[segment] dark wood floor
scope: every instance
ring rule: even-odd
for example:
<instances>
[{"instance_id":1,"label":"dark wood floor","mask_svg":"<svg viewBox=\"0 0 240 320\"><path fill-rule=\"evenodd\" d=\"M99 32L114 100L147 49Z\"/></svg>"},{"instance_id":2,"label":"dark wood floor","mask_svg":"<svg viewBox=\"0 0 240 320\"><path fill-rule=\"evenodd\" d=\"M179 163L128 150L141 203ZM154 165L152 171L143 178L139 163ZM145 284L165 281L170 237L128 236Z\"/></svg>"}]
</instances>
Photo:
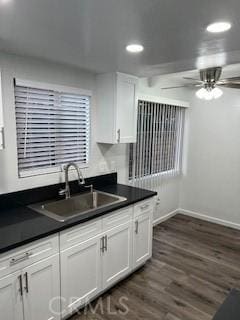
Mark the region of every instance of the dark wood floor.
<instances>
[{"instance_id":1,"label":"dark wood floor","mask_svg":"<svg viewBox=\"0 0 240 320\"><path fill-rule=\"evenodd\" d=\"M153 320L210 320L227 295L231 288L240 288L240 232L232 229L199 220L181 215L178 215L154 228L153 257L147 265L106 293L98 306L96 314L90 310L81 315L76 315L70 320L111 320L134 320L138 319ZM128 299L127 304L129 312L124 316L126 299Z\"/></svg>"}]
</instances>

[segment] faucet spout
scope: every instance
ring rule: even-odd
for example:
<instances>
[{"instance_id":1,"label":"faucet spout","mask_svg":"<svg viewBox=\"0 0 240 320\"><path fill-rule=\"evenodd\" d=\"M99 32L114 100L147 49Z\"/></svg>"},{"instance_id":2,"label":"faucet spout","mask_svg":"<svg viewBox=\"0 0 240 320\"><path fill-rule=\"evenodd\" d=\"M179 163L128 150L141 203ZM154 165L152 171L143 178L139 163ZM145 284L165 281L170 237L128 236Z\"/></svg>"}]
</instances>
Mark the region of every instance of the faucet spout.
<instances>
[{"instance_id":1,"label":"faucet spout","mask_svg":"<svg viewBox=\"0 0 240 320\"><path fill-rule=\"evenodd\" d=\"M85 184L85 180L81 171L77 165L77 164L73 162L69 162L64 168L65 172L65 189L61 190L60 190L59 194L61 195L65 194L67 200L68 199L71 197L69 181L69 171L70 167L72 167L76 170L78 177L78 184L81 185Z\"/></svg>"}]
</instances>

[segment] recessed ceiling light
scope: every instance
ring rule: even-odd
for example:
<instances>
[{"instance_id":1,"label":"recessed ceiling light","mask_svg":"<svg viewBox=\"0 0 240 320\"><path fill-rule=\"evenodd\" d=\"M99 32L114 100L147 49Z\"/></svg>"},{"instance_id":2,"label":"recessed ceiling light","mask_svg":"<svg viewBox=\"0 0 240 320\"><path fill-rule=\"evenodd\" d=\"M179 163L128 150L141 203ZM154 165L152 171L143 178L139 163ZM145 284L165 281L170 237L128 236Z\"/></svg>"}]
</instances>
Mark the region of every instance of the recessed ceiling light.
<instances>
[{"instance_id":1,"label":"recessed ceiling light","mask_svg":"<svg viewBox=\"0 0 240 320\"><path fill-rule=\"evenodd\" d=\"M142 45L138 44L131 44L127 46L126 49L128 52L135 53L139 53L143 51L144 49L144 47Z\"/></svg>"},{"instance_id":2,"label":"recessed ceiling light","mask_svg":"<svg viewBox=\"0 0 240 320\"><path fill-rule=\"evenodd\" d=\"M231 24L228 22L218 22L211 24L207 27L207 31L213 33L219 33L227 31L231 29Z\"/></svg>"}]
</instances>

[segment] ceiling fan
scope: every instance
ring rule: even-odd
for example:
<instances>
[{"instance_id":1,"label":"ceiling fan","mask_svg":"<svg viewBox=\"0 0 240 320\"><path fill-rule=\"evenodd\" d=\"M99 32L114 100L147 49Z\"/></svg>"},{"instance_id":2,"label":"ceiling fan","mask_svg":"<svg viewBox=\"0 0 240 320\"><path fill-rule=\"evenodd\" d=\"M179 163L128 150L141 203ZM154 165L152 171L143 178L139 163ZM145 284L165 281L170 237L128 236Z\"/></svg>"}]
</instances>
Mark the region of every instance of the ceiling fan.
<instances>
[{"instance_id":1,"label":"ceiling fan","mask_svg":"<svg viewBox=\"0 0 240 320\"><path fill-rule=\"evenodd\" d=\"M219 87L232 88L236 89L240 89L240 77L236 77L221 79L222 67L214 67L200 70L200 80L196 79L187 77L183 77L183 79L188 80L194 81L195 83L172 87L166 87L161 89L173 89L187 87L195 87L200 88L196 93L197 97L201 99L209 100L216 99L222 96L223 92Z\"/></svg>"}]
</instances>

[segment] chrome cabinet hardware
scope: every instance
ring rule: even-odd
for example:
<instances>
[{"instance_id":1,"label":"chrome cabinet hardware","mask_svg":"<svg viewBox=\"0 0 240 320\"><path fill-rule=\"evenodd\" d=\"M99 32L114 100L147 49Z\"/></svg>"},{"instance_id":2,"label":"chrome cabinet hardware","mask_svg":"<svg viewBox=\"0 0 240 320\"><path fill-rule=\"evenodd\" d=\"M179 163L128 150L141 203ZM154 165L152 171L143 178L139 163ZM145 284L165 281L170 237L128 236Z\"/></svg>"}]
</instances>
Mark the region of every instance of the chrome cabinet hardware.
<instances>
[{"instance_id":1,"label":"chrome cabinet hardware","mask_svg":"<svg viewBox=\"0 0 240 320\"><path fill-rule=\"evenodd\" d=\"M102 237L101 240L101 251L103 254L106 250L107 252L107 236L106 235Z\"/></svg>"},{"instance_id":2,"label":"chrome cabinet hardware","mask_svg":"<svg viewBox=\"0 0 240 320\"><path fill-rule=\"evenodd\" d=\"M10 266L12 266L19 263L24 261L28 259L29 259L29 257L33 254L28 252L26 253L22 256L18 258L12 258L10 261Z\"/></svg>"},{"instance_id":3,"label":"chrome cabinet hardware","mask_svg":"<svg viewBox=\"0 0 240 320\"><path fill-rule=\"evenodd\" d=\"M117 132L117 142L120 143L120 136L121 138L120 133L120 129L118 129Z\"/></svg>"},{"instance_id":4,"label":"chrome cabinet hardware","mask_svg":"<svg viewBox=\"0 0 240 320\"><path fill-rule=\"evenodd\" d=\"M108 242L107 244L108 238L107 240L107 235L105 235L104 240L104 248L106 252L108 248Z\"/></svg>"},{"instance_id":5,"label":"chrome cabinet hardware","mask_svg":"<svg viewBox=\"0 0 240 320\"><path fill-rule=\"evenodd\" d=\"M4 131L4 127L1 127L0 130L0 149L4 149L5 147L5 140Z\"/></svg>"},{"instance_id":6,"label":"chrome cabinet hardware","mask_svg":"<svg viewBox=\"0 0 240 320\"><path fill-rule=\"evenodd\" d=\"M139 220L135 221L135 233L138 234L139 226L139 222L137 221Z\"/></svg>"},{"instance_id":7,"label":"chrome cabinet hardware","mask_svg":"<svg viewBox=\"0 0 240 320\"><path fill-rule=\"evenodd\" d=\"M101 237L100 242L101 246L100 244L100 250L103 254L104 252L104 237Z\"/></svg>"},{"instance_id":8,"label":"chrome cabinet hardware","mask_svg":"<svg viewBox=\"0 0 240 320\"><path fill-rule=\"evenodd\" d=\"M29 292L28 281L28 274L26 271L24 275L25 279L25 287L24 288L27 294Z\"/></svg>"},{"instance_id":9,"label":"chrome cabinet hardware","mask_svg":"<svg viewBox=\"0 0 240 320\"><path fill-rule=\"evenodd\" d=\"M140 206L141 210L144 210L148 208L149 206L149 204L144 204L146 205L142 205L141 208Z\"/></svg>"},{"instance_id":10,"label":"chrome cabinet hardware","mask_svg":"<svg viewBox=\"0 0 240 320\"><path fill-rule=\"evenodd\" d=\"M19 284L19 291L21 296L23 296L23 290L22 279L22 275L20 275L18 276Z\"/></svg>"}]
</instances>

